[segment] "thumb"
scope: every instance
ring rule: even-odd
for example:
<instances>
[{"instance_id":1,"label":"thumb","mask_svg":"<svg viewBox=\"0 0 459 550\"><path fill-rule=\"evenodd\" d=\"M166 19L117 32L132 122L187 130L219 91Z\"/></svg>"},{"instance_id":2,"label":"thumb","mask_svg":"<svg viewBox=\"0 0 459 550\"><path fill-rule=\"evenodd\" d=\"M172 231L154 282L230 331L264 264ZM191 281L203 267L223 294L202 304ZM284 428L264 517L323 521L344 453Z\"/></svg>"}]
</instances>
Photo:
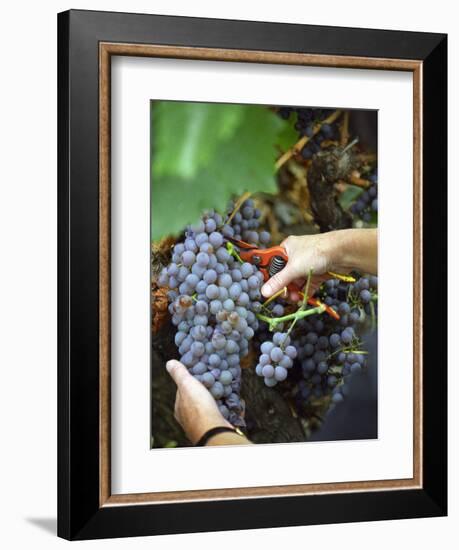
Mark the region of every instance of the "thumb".
<instances>
[{"instance_id":1,"label":"thumb","mask_svg":"<svg viewBox=\"0 0 459 550\"><path fill-rule=\"evenodd\" d=\"M176 384L179 388L187 380L191 377L192 378L186 367L180 362L176 360L169 360L166 364L166 368L168 372Z\"/></svg>"},{"instance_id":2,"label":"thumb","mask_svg":"<svg viewBox=\"0 0 459 550\"><path fill-rule=\"evenodd\" d=\"M296 277L291 266L288 262L287 265L279 272L275 274L265 283L261 289L262 295L267 298L271 296L285 287Z\"/></svg>"}]
</instances>

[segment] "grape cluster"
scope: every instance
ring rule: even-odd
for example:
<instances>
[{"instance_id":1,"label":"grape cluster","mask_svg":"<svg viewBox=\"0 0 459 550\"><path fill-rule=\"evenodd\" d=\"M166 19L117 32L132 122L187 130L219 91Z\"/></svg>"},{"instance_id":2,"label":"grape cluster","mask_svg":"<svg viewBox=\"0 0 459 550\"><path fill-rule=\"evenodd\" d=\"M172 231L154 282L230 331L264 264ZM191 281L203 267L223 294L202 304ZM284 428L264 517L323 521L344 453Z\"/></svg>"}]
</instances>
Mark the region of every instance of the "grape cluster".
<instances>
[{"instance_id":1,"label":"grape cluster","mask_svg":"<svg viewBox=\"0 0 459 550\"><path fill-rule=\"evenodd\" d=\"M345 326L352 326L365 320L365 314L371 315L371 307L375 308L375 315L377 306L377 299L378 278L375 276L367 276L365 277L359 277L355 282L347 283L338 279L330 279L325 282L316 294L326 304L336 309L340 315L340 325Z\"/></svg>"},{"instance_id":2,"label":"grape cluster","mask_svg":"<svg viewBox=\"0 0 459 550\"><path fill-rule=\"evenodd\" d=\"M256 313L261 307L261 288L263 277L260 271L250 263L241 263L228 252L224 236L240 236L236 231L252 231L258 227L259 214L251 200L243 204L241 219L234 217L231 224L224 223L223 218L216 212L207 212L197 225L187 227L184 242L179 242L173 247L171 263L163 269L158 281L161 286L168 286L169 311L176 329L175 340L182 362L196 378L206 386L214 397L223 416L235 425L243 426L243 405L240 399L241 368L240 361L248 352L249 343L258 327ZM246 228L241 222L254 220L258 223Z\"/></svg>"},{"instance_id":3,"label":"grape cluster","mask_svg":"<svg viewBox=\"0 0 459 550\"><path fill-rule=\"evenodd\" d=\"M367 223L371 221L373 213L377 213L378 209L378 192L377 175L373 174L368 177L371 184L369 188L365 190L361 193L356 201L352 204L350 209L352 214Z\"/></svg>"},{"instance_id":4,"label":"grape cluster","mask_svg":"<svg viewBox=\"0 0 459 550\"><path fill-rule=\"evenodd\" d=\"M318 133L314 137L314 127L317 123L322 121L334 111L325 109L315 108L285 107L281 107L278 112L281 117L288 120L292 114L296 116L295 128L298 132L300 136L307 136L311 138L303 148L300 153L303 159L308 160L321 150L321 144L327 140L336 140L338 136L338 128L336 123L331 124L323 123Z\"/></svg>"},{"instance_id":5,"label":"grape cluster","mask_svg":"<svg viewBox=\"0 0 459 550\"><path fill-rule=\"evenodd\" d=\"M298 359L301 365L302 379L298 385L297 397L305 405L312 399L330 395L332 404L342 402L347 392L347 381L350 375L361 371L366 365L366 354L356 333L357 326L365 322L367 315L376 315L377 277L362 277L353 283L346 283L337 279L331 279L325 282L316 295L325 303L335 309L340 315L339 321L325 315L313 315L298 322L293 343L298 350Z\"/></svg>"},{"instance_id":6,"label":"grape cluster","mask_svg":"<svg viewBox=\"0 0 459 550\"><path fill-rule=\"evenodd\" d=\"M223 233L226 237L230 237L247 242L247 243L259 246L267 245L270 241L271 237L268 231L258 231L261 213L259 209L255 208L253 200L249 199L244 202L239 210L235 214L231 220L231 223L226 225L223 229ZM235 207L235 203L230 203L228 207L229 215Z\"/></svg>"},{"instance_id":7,"label":"grape cluster","mask_svg":"<svg viewBox=\"0 0 459 550\"><path fill-rule=\"evenodd\" d=\"M274 333L271 341L267 340L262 343L260 347L261 354L259 358L259 362L256 366L256 374L264 379L265 386L274 387L277 383L285 380L288 374L288 370L293 366L294 360L297 356L296 348L290 344L290 336L286 333L278 331Z\"/></svg>"},{"instance_id":8,"label":"grape cluster","mask_svg":"<svg viewBox=\"0 0 459 550\"><path fill-rule=\"evenodd\" d=\"M343 400L345 378L351 373L361 369L365 364L364 354L359 353L359 342L352 327L341 329L335 327L335 332L329 333L328 328L322 319L312 320L300 324L300 329L305 332L294 342L299 348L299 358L301 365L303 379L298 386L300 398L306 403L312 397L319 398L332 393L332 402L338 402ZM357 353L350 351L355 349Z\"/></svg>"}]
</instances>

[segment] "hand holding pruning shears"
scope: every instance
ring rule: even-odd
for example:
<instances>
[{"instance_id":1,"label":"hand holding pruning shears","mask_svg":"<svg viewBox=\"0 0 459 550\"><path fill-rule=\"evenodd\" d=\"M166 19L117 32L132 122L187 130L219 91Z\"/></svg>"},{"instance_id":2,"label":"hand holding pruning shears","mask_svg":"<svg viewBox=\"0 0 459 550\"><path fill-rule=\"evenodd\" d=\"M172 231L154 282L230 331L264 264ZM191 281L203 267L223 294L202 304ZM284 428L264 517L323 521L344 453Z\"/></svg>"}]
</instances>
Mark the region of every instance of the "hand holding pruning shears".
<instances>
[{"instance_id":1,"label":"hand holding pruning shears","mask_svg":"<svg viewBox=\"0 0 459 550\"><path fill-rule=\"evenodd\" d=\"M299 236L291 236L286 239L278 246L267 249L260 249L245 242L228 239L235 245L242 260L255 264L263 274L265 282L261 290L264 297L268 298L286 288L292 301L298 301L302 298L301 291L308 273L311 269L315 275L314 280L316 287L323 281L331 277L346 280L347 275L340 275L354 269L366 273L377 274L377 230L371 229L348 229L313 235ZM327 311L332 316L337 315L334 311Z\"/></svg>"},{"instance_id":2,"label":"hand holding pruning shears","mask_svg":"<svg viewBox=\"0 0 459 550\"><path fill-rule=\"evenodd\" d=\"M286 249L281 246L277 246L265 249L261 249L242 241L231 238L227 239L234 245L238 247L238 254L242 261L251 263L257 267L263 275L265 283L269 280L276 277L278 273L284 269L288 263L288 258ZM301 285L299 281L293 281L280 289L286 289L290 297L294 302L303 299L302 289L304 285ZM334 309L324 304L325 310L329 315L336 319L340 317ZM316 306L323 305L317 298L309 297L307 301L309 305ZM315 277L315 287L323 280L330 277Z\"/></svg>"}]
</instances>

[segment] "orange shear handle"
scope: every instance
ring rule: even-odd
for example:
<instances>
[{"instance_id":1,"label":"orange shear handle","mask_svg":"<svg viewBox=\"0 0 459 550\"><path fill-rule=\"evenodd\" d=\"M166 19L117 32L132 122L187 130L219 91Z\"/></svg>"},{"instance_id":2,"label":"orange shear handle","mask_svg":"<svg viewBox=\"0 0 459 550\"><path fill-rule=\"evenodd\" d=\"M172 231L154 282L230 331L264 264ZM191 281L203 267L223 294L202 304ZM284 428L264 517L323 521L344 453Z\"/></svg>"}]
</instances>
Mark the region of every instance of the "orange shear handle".
<instances>
[{"instance_id":1,"label":"orange shear handle","mask_svg":"<svg viewBox=\"0 0 459 550\"><path fill-rule=\"evenodd\" d=\"M262 273L265 281L269 279L271 275L269 270L272 262L277 258L280 258L283 263L281 270L289 259L284 248L280 246L276 246L265 249L261 249L255 248L247 250L242 249L239 254L242 260L249 262L257 266Z\"/></svg>"}]
</instances>

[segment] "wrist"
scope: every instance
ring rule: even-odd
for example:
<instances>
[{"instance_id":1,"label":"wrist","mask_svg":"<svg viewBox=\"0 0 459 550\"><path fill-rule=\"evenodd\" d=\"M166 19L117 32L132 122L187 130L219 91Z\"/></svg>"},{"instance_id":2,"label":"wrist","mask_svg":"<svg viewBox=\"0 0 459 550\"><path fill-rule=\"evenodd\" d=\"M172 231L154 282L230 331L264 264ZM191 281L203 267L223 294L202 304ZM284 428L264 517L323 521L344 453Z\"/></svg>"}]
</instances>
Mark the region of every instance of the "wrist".
<instances>
[{"instance_id":1,"label":"wrist","mask_svg":"<svg viewBox=\"0 0 459 550\"><path fill-rule=\"evenodd\" d=\"M351 256L352 256L352 230L340 230L329 233L329 247L328 254L329 266L328 271L335 271L339 272L348 270L352 264Z\"/></svg>"},{"instance_id":2,"label":"wrist","mask_svg":"<svg viewBox=\"0 0 459 550\"><path fill-rule=\"evenodd\" d=\"M253 443L243 434L226 432L218 434L210 438L206 445L207 446L217 446L240 445L249 445Z\"/></svg>"},{"instance_id":3,"label":"wrist","mask_svg":"<svg viewBox=\"0 0 459 550\"><path fill-rule=\"evenodd\" d=\"M377 274L378 255L377 248L377 229L367 228L359 229L355 228L336 231L328 234L331 247L330 257L331 261L331 267L327 270L339 272L346 272L354 270L365 273Z\"/></svg>"},{"instance_id":4,"label":"wrist","mask_svg":"<svg viewBox=\"0 0 459 550\"><path fill-rule=\"evenodd\" d=\"M211 446L216 445L237 444L241 444L247 440L243 432L239 428L229 425L231 426L219 426L211 429L204 433L203 435L196 444L196 446Z\"/></svg>"},{"instance_id":5,"label":"wrist","mask_svg":"<svg viewBox=\"0 0 459 550\"><path fill-rule=\"evenodd\" d=\"M211 430L221 427L230 428L234 427L222 416L218 417L206 418L205 422L197 423L195 428L192 433L188 434L190 440L193 445L196 445L203 436Z\"/></svg>"}]
</instances>

